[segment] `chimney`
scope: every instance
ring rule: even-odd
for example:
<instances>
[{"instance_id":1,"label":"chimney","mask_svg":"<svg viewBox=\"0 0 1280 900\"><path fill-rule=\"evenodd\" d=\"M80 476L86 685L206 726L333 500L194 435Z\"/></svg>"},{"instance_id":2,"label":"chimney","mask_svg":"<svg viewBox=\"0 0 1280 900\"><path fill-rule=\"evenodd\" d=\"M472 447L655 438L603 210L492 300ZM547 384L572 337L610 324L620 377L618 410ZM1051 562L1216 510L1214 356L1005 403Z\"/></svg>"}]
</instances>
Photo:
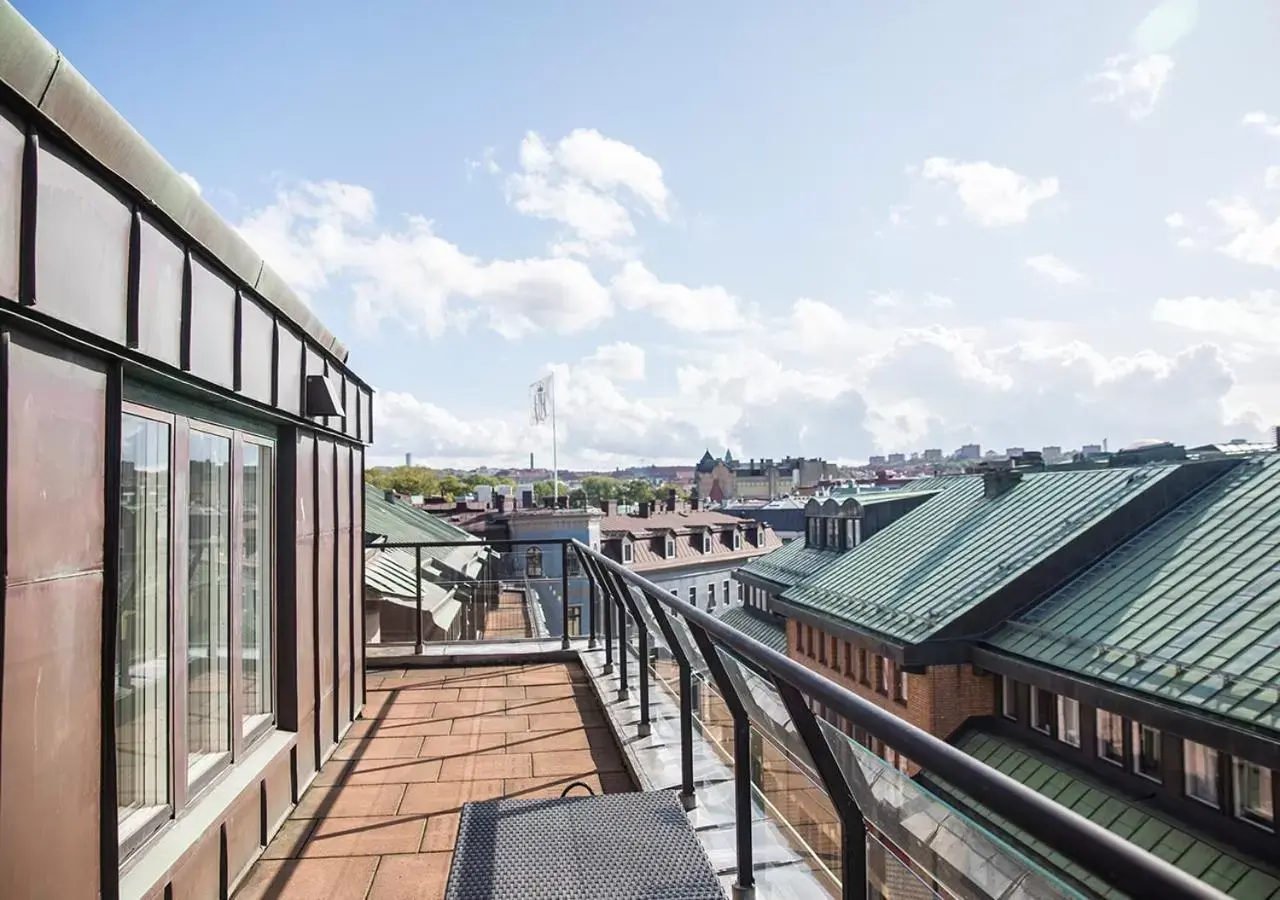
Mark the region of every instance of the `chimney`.
<instances>
[{"instance_id":1,"label":"chimney","mask_svg":"<svg viewBox=\"0 0 1280 900\"><path fill-rule=\"evenodd\" d=\"M534 494L532 490L526 490L522 492L521 507L527 509L534 507Z\"/></svg>"},{"instance_id":2,"label":"chimney","mask_svg":"<svg viewBox=\"0 0 1280 900\"><path fill-rule=\"evenodd\" d=\"M618 509L618 501L615 499L604 499L600 501L600 508L606 516L612 516L617 515Z\"/></svg>"},{"instance_id":3,"label":"chimney","mask_svg":"<svg viewBox=\"0 0 1280 900\"><path fill-rule=\"evenodd\" d=\"M1274 426L1274 441L1276 449L1280 451L1280 425Z\"/></svg>"},{"instance_id":4,"label":"chimney","mask_svg":"<svg viewBox=\"0 0 1280 900\"><path fill-rule=\"evenodd\" d=\"M652 501L641 501L638 505L638 513L641 518L647 518L651 516Z\"/></svg>"},{"instance_id":5,"label":"chimney","mask_svg":"<svg viewBox=\"0 0 1280 900\"><path fill-rule=\"evenodd\" d=\"M569 498L567 494L560 494L556 500L556 506L560 509L568 509L568 504Z\"/></svg>"},{"instance_id":6,"label":"chimney","mask_svg":"<svg viewBox=\"0 0 1280 900\"><path fill-rule=\"evenodd\" d=\"M543 508L550 509L554 509L556 504L555 498L549 497L543 497Z\"/></svg>"},{"instance_id":7,"label":"chimney","mask_svg":"<svg viewBox=\"0 0 1280 900\"><path fill-rule=\"evenodd\" d=\"M495 497L497 513L505 513L506 509L506 504L507 498L506 494L497 494Z\"/></svg>"},{"instance_id":8,"label":"chimney","mask_svg":"<svg viewBox=\"0 0 1280 900\"><path fill-rule=\"evenodd\" d=\"M988 467L983 472L984 497L989 500L998 498L1016 486L1022 477L1022 472L1006 467Z\"/></svg>"},{"instance_id":9,"label":"chimney","mask_svg":"<svg viewBox=\"0 0 1280 900\"><path fill-rule=\"evenodd\" d=\"M386 502L391 503L396 500L396 493L391 490L386 490L384 493L384 498Z\"/></svg>"},{"instance_id":10,"label":"chimney","mask_svg":"<svg viewBox=\"0 0 1280 900\"><path fill-rule=\"evenodd\" d=\"M455 500L455 511L462 512L468 510L468 502L465 500Z\"/></svg>"},{"instance_id":11,"label":"chimney","mask_svg":"<svg viewBox=\"0 0 1280 900\"><path fill-rule=\"evenodd\" d=\"M668 494L666 500L666 511L672 513L676 512L678 496L676 489L672 488L668 490ZM1280 441L1280 428L1277 429L1278 439Z\"/></svg>"}]
</instances>

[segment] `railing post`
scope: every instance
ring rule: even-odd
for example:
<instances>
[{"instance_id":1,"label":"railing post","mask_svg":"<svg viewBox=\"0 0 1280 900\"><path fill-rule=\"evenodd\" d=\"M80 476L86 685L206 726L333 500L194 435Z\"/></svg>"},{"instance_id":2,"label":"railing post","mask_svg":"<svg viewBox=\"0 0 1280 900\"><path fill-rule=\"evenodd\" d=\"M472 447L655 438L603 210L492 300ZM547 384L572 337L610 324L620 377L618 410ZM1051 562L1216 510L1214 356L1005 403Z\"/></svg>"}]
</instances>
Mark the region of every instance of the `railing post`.
<instances>
[{"instance_id":1,"label":"railing post","mask_svg":"<svg viewBox=\"0 0 1280 900\"><path fill-rule=\"evenodd\" d=\"M588 649L594 649L597 647L597 632L598 626L597 619L598 611L597 594L595 580L589 577L588 580L588 587L589 595L588 599L589 631L589 636ZM587 569L584 564L584 571Z\"/></svg>"},{"instance_id":2,"label":"railing post","mask_svg":"<svg viewBox=\"0 0 1280 900\"><path fill-rule=\"evenodd\" d=\"M618 594L618 585L610 578L610 584L618 612L618 668L620 686L616 697L623 702L629 699L628 674L627 616L621 598Z\"/></svg>"},{"instance_id":3,"label":"railing post","mask_svg":"<svg viewBox=\"0 0 1280 900\"><path fill-rule=\"evenodd\" d=\"M570 612L568 562L569 558L567 542L561 544L561 577L562 599L562 649L568 650L570 646L569 625Z\"/></svg>"},{"instance_id":4,"label":"railing post","mask_svg":"<svg viewBox=\"0 0 1280 900\"><path fill-rule=\"evenodd\" d=\"M649 693L648 629L640 610L629 587L621 577L615 576L618 590L626 609L630 611L638 633L638 645L640 704L640 720L637 730L639 737L648 736L651 732ZM621 648L625 659L626 649L625 642Z\"/></svg>"},{"instance_id":5,"label":"railing post","mask_svg":"<svg viewBox=\"0 0 1280 900\"><path fill-rule=\"evenodd\" d=\"M808 751L817 773L841 820L841 869L842 897L846 900L866 900L868 888L866 823L847 780L815 715L800 692L784 680L775 676L772 680L804 745Z\"/></svg>"},{"instance_id":6,"label":"railing post","mask_svg":"<svg viewBox=\"0 0 1280 900\"><path fill-rule=\"evenodd\" d=\"M679 797L685 810L692 810L697 805L694 782L693 749L692 680L692 664L671 623L661 603L646 592L642 592L679 668L679 688L682 786Z\"/></svg>"},{"instance_id":7,"label":"railing post","mask_svg":"<svg viewBox=\"0 0 1280 900\"><path fill-rule=\"evenodd\" d=\"M735 799L735 819L737 878L732 890L736 898L754 898L753 852L752 847L752 813L750 727L749 715L710 637L702 627L689 620L688 628L733 719Z\"/></svg>"},{"instance_id":8,"label":"railing post","mask_svg":"<svg viewBox=\"0 0 1280 900\"><path fill-rule=\"evenodd\" d=\"M422 561L422 546L414 546L415 556L416 603L415 636L415 655L422 655L424 648L424 640L422 616L423 612L423 584Z\"/></svg>"}]
</instances>

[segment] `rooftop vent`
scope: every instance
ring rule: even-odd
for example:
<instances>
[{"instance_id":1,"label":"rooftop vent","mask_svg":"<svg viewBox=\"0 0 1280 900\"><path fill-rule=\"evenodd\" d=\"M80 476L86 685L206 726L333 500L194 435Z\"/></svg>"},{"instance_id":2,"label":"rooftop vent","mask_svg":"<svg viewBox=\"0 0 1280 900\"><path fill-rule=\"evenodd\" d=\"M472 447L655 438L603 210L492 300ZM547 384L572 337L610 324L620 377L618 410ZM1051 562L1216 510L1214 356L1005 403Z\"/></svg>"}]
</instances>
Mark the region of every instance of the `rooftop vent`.
<instances>
[{"instance_id":1,"label":"rooftop vent","mask_svg":"<svg viewBox=\"0 0 1280 900\"><path fill-rule=\"evenodd\" d=\"M306 376L305 389L305 408L304 415L308 417L317 417L344 416L345 414L335 386L324 375L315 374Z\"/></svg>"},{"instance_id":2,"label":"rooftop vent","mask_svg":"<svg viewBox=\"0 0 1280 900\"><path fill-rule=\"evenodd\" d=\"M1016 486L1022 477L1022 472L1009 468L989 468L982 471L984 491L984 497L989 500L1002 496Z\"/></svg>"}]
</instances>

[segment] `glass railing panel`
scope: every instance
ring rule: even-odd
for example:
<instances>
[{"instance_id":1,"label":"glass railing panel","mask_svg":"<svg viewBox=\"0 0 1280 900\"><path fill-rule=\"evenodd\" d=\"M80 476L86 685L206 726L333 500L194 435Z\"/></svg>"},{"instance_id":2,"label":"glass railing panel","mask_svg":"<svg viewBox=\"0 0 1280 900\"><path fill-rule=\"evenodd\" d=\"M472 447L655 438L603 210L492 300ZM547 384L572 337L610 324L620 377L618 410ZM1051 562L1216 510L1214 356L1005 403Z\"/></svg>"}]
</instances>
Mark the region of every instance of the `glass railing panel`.
<instances>
[{"instance_id":1,"label":"glass railing panel","mask_svg":"<svg viewBox=\"0 0 1280 900\"><path fill-rule=\"evenodd\" d=\"M935 894L921 895L953 897L962 900L992 900L1014 896L1020 889L1024 895L1055 900L1081 900L1083 896L996 836L937 797L908 776L913 767L908 760L898 760L907 773L892 765L822 718L818 723L875 841L893 854L895 860L915 873Z\"/></svg>"}]
</instances>

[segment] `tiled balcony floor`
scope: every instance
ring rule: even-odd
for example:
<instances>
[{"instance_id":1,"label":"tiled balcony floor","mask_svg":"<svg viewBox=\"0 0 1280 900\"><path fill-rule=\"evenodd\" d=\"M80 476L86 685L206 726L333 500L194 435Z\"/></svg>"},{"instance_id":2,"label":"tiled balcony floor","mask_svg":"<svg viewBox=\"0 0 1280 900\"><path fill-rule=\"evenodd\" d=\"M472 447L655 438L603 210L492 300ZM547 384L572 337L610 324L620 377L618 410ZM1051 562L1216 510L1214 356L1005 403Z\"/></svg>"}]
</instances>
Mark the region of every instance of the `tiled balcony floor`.
<instances>
[{"instance_id":1,"label":"tiled balcony floor","mask_svg":"<svg viewBox=\"0 0 1280 900\"><path fill-rule=\"evenodd\" d=\"M635 790L582 667L572 662L368 672L366 718L356 722L234 896L238 900L265 898L325 900L424 900L443 897L462 803L503 796L558 797L572 782L586 782L597 794Z\"/></svg>"}]
</instances>

